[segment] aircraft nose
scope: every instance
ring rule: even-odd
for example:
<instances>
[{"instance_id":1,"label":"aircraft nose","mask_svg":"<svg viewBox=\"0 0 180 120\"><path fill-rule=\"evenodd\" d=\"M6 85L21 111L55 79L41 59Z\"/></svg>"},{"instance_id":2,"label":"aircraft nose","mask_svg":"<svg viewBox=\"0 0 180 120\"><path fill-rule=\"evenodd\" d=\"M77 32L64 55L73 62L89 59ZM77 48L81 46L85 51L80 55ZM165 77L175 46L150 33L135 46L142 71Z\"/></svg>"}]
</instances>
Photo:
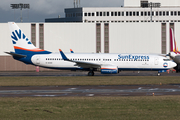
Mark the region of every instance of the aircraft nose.
<instances>
[{"instance_id":1,"label":"aircraft nose","mask_svg":"<svg viewBox=\"0 0 180 120\"><path fill-rule=\"evenodd\" d=\"M173 68L177 66L177 64L176 63L172 61L170 64L170 67Z\"/></svg>"}]
</instances>

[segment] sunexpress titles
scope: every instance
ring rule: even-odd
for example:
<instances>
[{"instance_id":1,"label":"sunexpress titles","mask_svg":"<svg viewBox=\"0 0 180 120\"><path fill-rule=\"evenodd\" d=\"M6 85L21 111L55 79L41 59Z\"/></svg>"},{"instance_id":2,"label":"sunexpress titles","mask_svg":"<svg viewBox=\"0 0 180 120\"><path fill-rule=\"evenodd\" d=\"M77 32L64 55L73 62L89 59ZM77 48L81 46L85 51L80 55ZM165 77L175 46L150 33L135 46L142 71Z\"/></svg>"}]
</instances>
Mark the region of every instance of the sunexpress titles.
<instances>
[{"instance_id":1,"label":"sunexpress titles","mask_svg":"<svg viewBox=\"0 0 180 120\"><path fill-rule=\"evenodd\" d=\"M149 56L144 56L134 55L128 54L130 55L123 55L119 54L118 57L118 59L134 59L135 60L140 59L145 60L149 60Z\"/></svg>"}]
</instances>

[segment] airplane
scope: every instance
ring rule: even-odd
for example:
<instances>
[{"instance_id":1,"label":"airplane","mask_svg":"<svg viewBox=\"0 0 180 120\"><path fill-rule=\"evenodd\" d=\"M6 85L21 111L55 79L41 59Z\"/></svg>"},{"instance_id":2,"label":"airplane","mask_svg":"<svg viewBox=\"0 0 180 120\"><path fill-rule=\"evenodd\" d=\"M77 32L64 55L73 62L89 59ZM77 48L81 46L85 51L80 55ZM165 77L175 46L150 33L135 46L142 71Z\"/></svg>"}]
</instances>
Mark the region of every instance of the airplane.
<instances>
[{"instance_id":1,"label":"airplane","mask_svg":"<svg viewBox=\"0 0 180 120\"><path fill-rule=\"evenodd\" d=\"M169 55L172 60L176 63L177 63L177 66L173 69L175 69L177 73L180 72L180 51L178 51L178 49L176 45L176 42L173 30L174 29L170 28L170 51Z\"/></svg>"},{"instance_id":2,"label":"airplane","mask_svg":"<svg viewBox=\"0 0 180 120\"><path fill-rule=\"evenodd\" d=\"M80 70L89 71L87 76L94 76L94 71L102 72L100 73L103 74L116 74L123 70L152 71L158 71L158 75L160 75L160 73L175 67L176 63L165 57L164 56L147 54L125 54L117 53L119 54L111 53L91 53L87 54L83 53L84 54L78 53L67 53L65 54L60 48L58 53L54 53L49 51L43 50L36 47L31 43L30 39L28 39L21 29L17 26L15 22L8 22L11 34L11 37L15 52L5 52L8 54L12 55L14 59L22 62L26 64L29 64L46 68L56 69L63 70Z\"/></svg>"}]
</instances>

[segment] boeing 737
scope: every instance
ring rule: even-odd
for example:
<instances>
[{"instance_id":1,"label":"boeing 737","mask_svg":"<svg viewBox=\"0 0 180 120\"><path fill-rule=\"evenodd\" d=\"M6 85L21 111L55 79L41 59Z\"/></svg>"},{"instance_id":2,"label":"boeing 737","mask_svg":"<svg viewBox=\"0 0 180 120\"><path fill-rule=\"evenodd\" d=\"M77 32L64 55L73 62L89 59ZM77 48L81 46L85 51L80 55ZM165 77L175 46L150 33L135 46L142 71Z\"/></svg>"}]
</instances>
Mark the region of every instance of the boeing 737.
<instances>
[{"instance_id":1,"label":"boeing 737","mask_svg":"<svg viewBox=\"0 0 180 120\"><path fill-rule=\"evenodd\" d=\"M60 48L59 52L55 53L37 48L31 42L25 35L19 27L13 22L8 22L11 34L11 38L14 48L15 52L5 52L13 56L13 58L24 63L42 67L47 68L63 70L80 70L89 71L87 76L94 76L94 71L98 71L102 73L103 74L116 74L123 70L127 70L150 71L158 71L158 73L163 72L176 66L175 62L171 61L165 57L159 55L143 54L125 54L117 53L119 54L103 53L94 53L90 54L70 53L65 54Z\"/></svg>"},{"instance_id":2,"label":"boeing 737","mask_svg":"<svg viewBox=\"0 0 180 120\"><path fill-rule=\"evenodd\" d=\"M170 28L170 50L171 50L169 54L170 58L175 62L177 63L177 66L175 68L177 73L180 72L180 51L178 51L178 49L176 45L176 42L173 30L174 29Z\"/></svg>"}]
</instances>

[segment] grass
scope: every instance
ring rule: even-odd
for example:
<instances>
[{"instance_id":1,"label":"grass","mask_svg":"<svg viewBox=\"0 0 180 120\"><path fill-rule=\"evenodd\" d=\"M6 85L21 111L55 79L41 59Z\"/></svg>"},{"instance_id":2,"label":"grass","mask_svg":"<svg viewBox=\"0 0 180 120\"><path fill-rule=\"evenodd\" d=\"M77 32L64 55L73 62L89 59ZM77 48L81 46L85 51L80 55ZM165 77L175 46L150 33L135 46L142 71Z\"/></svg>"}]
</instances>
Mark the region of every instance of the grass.
<instances>
[{"instance_id":1,"label":"grass","mask_svg":"<svg viewBox=\"0 0 180 120\"><path fill-rule=\"evenodd\" d=\"M55 119L62 120L115 120L119 119L126 120L176 120L180 119L180 96L148 96L143 97L55 97L51 98L41 97L37 98L32 97L22 98L0 98L0 119L10 119L17 120L26 119L28 120L35 119L42 120L40 119L47 120Z\"/></svg>"},{"instance_id":2,"label":"grass","mask_svg":"<svg viewBox=\"0 0 180 120\"><path fill-rule=\"evenodd\" d=\"M156 85L161 83L162 84L180 84L180 76L95 76L93 77L82 76L78 77L0 77L0 86L44 86L63 85L142 85L151 84Z\"/></svg>"},{"instance_id":3,"label":"grass","mask_svg":"<svg viewBox=\"0 0 180 120\"><path fill-rule=\"evenodd\" d=\"M24 98L16 97L0 97L0 119L4 119L23 120L25 119L30 120L57 120L55 119L62 120L145 120L180 120L180 96L146 96L142 97L22 97ZM180 77L168 76L112 76L99 76L89 77L83 76L81 77L0 77L0 86L39 86L62 85L132 85L161 84L180 84Z\"/></svg>"}]
</instances>

